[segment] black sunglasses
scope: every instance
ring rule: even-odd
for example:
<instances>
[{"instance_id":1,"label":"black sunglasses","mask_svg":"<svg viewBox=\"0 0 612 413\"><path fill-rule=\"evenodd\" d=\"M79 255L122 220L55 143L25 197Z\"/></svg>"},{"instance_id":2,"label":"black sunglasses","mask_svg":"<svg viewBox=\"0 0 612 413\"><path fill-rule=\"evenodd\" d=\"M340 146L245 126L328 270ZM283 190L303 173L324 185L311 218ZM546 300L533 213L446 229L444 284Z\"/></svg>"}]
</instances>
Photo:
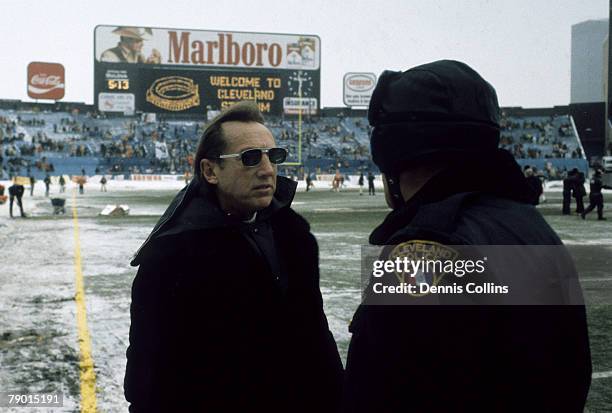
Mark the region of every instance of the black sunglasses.
<instances>
[{"instance_id":1,"label":"black sunglasses","mask_svg":"<svg viewBox=\"0 0 612 413\"><path fill-rule=\"evenodd\" d=\"M254 167L260 164L263 154L266 153L269 159L272 164L280 164L284 162L288 154L287 149L276 147L274 148L261 148L249 149L238 153L232 154L220 155L218 159L237 158L239 156L244 166L249 167Z\"/></svg>"}]
</instances>

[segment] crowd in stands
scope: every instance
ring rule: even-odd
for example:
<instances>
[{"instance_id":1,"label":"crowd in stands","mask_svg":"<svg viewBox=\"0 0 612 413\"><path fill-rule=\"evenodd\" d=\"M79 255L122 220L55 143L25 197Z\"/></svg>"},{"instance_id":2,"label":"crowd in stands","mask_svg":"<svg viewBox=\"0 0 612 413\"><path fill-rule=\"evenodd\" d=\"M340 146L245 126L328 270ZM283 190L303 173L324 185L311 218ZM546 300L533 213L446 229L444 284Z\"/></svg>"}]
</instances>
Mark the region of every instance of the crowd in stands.
<instances>
[{"instance_id":1,"label":"crowd in stands","mask_svg":"<svg viewBox=\"0 0 612 413\"><path fill-rule=\"evenodd\" d=\"M108 118L97 113L59 112L31 112L8 110L0 110L0 174L5 178L31 171L42 173L53 172L59 166L68 163L65 159L76 158L74 165L78 164L79 157L96 163L95 170L87 173L138 173L181 174L193 168L193 155L206 123L200 121L162 120L157 122L135 116ZM364 117L348 117L341 114L327 117L305 117L300 125L296 118L268 117L267 122L278 143L289 150L289 162L296 162L301 151L302 160L350 167L370 161L369 144L370 127ZM584 159L584 154L568 116L507 116L503 116L500 146L508 150L518 159ZM302 147L298 147L300 133Z\"/></svg>"},{"instance_id":2,"label":"crowd in stands","mask_svg":"<svg viewBox=\"0 0 612 413\"><path fill-rule=\"evenodd\" d=\"M535 118L517 119L504 116L501 123L501 130L500 147L508 150L518 159L533 159L570 158L574 159L585 158L576 138L571 140L575 135L567 116L559 117L555 116Z\"/></svg>"}]
</instances>

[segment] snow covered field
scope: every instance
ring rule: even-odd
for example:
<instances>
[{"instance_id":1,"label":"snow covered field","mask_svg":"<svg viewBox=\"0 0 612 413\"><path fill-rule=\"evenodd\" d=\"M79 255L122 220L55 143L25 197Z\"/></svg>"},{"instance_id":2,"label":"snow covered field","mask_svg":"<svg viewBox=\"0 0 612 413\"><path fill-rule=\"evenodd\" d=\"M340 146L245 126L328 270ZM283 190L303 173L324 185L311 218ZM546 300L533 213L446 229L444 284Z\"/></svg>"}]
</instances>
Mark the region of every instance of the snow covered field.
<instances>
[{"instance_id":1,"label":"snow covered field","mask_svg":"<svg viewBox=\"0 0 612 413\"><path fill-rule=\"evenodd\" d=\"M51 198L60 195L66 199L66 215L53 216L49 198L44 197L44 184L37 182L33 197L26 188L24 208L28 218L9 219L8 204L0 205L0 249L3 256L0 275L0 390L17 390L33 392L64 392L64 408L56 411L78 411L80 403L79 350L75 295L75 238L72 212L74 188L70 182L65 194L58 194L58 186L51 186ZM87 317L96 376L96 395L98 410L105 412L125 412L127 408L122 389L129 324L130 288L136 269L129 266L130 258L146 237L174 194L185 185L182 180L142 181L108 181L108 193L101 192L97 177L89 179L84 195L74 195L78 224ZM343 192L331 193L329 182L315 182L317 190L305 194L303 181L293 207L308 219L319 242L321 259L321 287L330 324L344 358L350 337L347 326L359 301L360 246L366 244L369 233L388 213L378 181L377 196L358 196L354 178ZM604 255L585 252L584 248L576 250L576 258L588 304L594 371L601 375L594 381L588 407L594 411L612 411L612 348L612 264ZM610 250L612 243L612 221L598 222L593 212L586 222L575 216L561 216L560 187L553 185L547 190L547 202L539 208L569 246L601 245L598 251ZM131 210L129 216L120 218L100 217L99 212L108 204L128 204ZM607 196L608 207L612 200Z\"/></svg>"}]
</instances>

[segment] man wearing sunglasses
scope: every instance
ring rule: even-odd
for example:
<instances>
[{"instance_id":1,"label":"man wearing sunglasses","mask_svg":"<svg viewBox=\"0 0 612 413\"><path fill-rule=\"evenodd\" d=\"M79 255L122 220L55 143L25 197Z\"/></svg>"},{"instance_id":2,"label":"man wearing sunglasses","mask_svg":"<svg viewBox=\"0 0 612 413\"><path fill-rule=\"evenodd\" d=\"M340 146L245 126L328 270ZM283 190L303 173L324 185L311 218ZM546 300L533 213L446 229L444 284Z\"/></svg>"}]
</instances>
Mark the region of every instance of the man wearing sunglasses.
<instances>
[{"instance_id":1,"label":"man wearing sunglasses","mask_svg":"<svg viewBox=\"0 0 612 413\"><path fill-rule=\"evenodd\" d=\"M222 113L207 126L200 141L195 158L194 179L175 198L133 260L131 265L140 265L132 290L130 342L125 381L125 393L132 412L200 411L205 412L334 412L338 409L342 383L342 365L323 310L319 287L318 247L307 222L290 208L297 184L277 174L277 165L286 160L286 149L278 148L256 105L247 102L237 104Z\"/></svg>"}]
</instances>

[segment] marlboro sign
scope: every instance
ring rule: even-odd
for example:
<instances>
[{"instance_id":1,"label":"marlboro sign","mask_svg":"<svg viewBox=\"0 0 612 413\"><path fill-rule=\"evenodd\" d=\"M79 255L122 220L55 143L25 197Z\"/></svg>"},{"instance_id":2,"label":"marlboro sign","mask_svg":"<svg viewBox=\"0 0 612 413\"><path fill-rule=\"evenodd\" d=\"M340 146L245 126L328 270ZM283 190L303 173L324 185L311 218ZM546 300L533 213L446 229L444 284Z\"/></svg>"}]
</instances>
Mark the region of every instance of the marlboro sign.
<instances>
[{"instance_id":1,"label":"marlboro sign","mask_svg":"<svg viewBox=\"0 0 612 413\"><path fill-rule=\"evenodd\" d=\"M262 112L279 116L283 114L317 114L320 104L321 39L314 34L285 34L129 26L98 25L94 31L94 99L96 107L103 112L123 112L162 113L175 113L206 116L210 113L216 113L240 101L247 100L254 101Z\"/></svg>"},{"instance_id":2,"label":"marlboro sign","mask_svg":"<svg viewBox=\"0 0 612 413\"><path fill-rule=\"evenodd\" d=\"M59 100L64 97L65 89L65 71L63 65L55 63L35 62L31 62L27 68L27 77L28 81L27 85L28 97L35 99L42 99Z\"/></svg>"}]
</instances>

